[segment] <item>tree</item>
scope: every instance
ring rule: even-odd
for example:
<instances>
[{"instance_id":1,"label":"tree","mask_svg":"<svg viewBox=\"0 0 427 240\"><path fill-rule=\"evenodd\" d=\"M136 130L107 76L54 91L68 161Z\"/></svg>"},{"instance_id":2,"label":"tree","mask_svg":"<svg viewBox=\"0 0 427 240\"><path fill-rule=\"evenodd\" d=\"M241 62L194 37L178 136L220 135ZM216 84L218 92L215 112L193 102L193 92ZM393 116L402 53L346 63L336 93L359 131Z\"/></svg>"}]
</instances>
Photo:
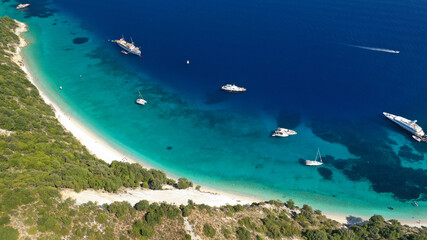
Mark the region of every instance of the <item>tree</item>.
<instances>
[{"instance_id":1,"label":"tree","mask_svg":"<svg viewBox=\"0 0 427 240\"><path fill-rule=\"evenodd\" d=\"M148 210L150 204L149 203L147 200L142 200L138 202L134 205L134 208L138 211L147 211L147 208Z\"/></svg>"},{"instance_id":2,"label":"tree","mask_svg":"<svg viewBox=\"0 0 427 240\"><path fill-rule=\"evenodd\" d=\"M162 188L162 184L160 180L156 179L150 179L149 182L150 189L157 190L161 190Z\"/></svg>"}]
</instances>

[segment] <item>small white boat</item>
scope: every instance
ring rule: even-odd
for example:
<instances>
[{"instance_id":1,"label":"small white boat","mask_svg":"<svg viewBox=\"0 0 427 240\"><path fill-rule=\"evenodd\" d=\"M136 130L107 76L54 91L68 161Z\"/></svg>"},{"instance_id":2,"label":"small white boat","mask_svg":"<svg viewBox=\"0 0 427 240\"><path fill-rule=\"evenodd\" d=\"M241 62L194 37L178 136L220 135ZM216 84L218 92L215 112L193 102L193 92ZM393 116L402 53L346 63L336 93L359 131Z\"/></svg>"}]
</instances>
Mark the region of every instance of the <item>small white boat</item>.
<instances>
[{"instance_id":1,"label":"small white boat","mask_svg":"<svg viewBox=\"0 0 427 240\"><path fill-rule=\"evenodd\" d=\"M245 88L236 86L237 85L231 84L227 84L223 86L220 88L224 91L231 92L245 92L246 90Z\"/></svg>"},{"instance_id":2,"label":"small white boat","mask_svg":"<svg viewBox=\"0 0 427 240\"><path fill-rule=\"evenodd\" d=\"M421 137L413 135L412 134L412 138L419 142L421 142L422 138L421 140Z\"/></svg>"},{"instance_id":3,"label":"small white boat","mask_svg":"<svg viewBox=\"0 0 427 240\"><path fill-rule=\"evenodd\" d=\"M306 160L305 163L306 166L319 166L323 164L322 158L320 152L319 148L316 154L315 160Z\"/></svg>"},{"instance_id":4,"label":"small white boat","mask_svg":"<svg viewBox=\"0 0 427 240\"><path fill-rule=\"evenodd\" d=\"M413 205L417 207L419 206L414 200Z\"/></svg>"},{"instance_id":5,"label":"small white boat","mask_svg":"<svg viewBox=\"0 0 427 240\"><path fill-rule=\"evenodd\" d=\"M279 128L271 135L274 137L287 137L291 135L296 135L297 133L298 132L288 129L283 128Z\"/></svg>"},{"instance_id":6,"label":"small white boat","mask_svg":"<svg viewBox=\"0 0 427 240\"><path fill-rule=\"evenodd\" d=\"M15 8L18 9L22 9L27 7L31 4L20 4Z\"/></svg>"},{"instance_id":7,"label":"small white boat","mask_svg":"<svg viewBox=\"0 0 427 240\"><path fill-rule=\"evenodd\" d=\"M147 102L145 99L144 100L140 92L141 91L138 91L139 95L138 99L136 99L136 103L141 105L145 105Z\"/></svg>"}]
</instances>

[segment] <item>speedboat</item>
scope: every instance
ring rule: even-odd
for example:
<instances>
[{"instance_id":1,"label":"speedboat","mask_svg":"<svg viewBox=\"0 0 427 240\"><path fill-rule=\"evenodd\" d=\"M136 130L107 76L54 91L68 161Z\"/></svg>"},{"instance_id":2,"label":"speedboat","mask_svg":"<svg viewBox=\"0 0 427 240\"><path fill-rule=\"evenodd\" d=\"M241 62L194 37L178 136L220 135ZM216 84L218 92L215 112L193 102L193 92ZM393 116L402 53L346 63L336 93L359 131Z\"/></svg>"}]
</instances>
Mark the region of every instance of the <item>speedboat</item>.
<instances>
[{"instance_id":1,"label":"speedboat","mask_svg":"<svg viewBox=\"0 0 427 240\"><path fill-rule=\"evenodd\" d=\"M294 131L289 129L282 128L278 128L272 135L274 137L287 137L291 135L295 135L298 133Z\"/></svg>"},{"instance_id":2,"label":"speedboat","mask_svg":"<svg viewBox=\"0 0 427 240\"><path fill-rule=\"evenodd\" d=\"M323 164L322 158L320 152L319 148L316 154L315 160L306 160L305 163L306 166L319 166Z\"/></svg>"},{"instance_id":3,"label":"speedboat","mask_svg":"<svg viewBox=\"0 0 427 240\"><path fill-rule=\"evenodd\" d=\"M136 98L136 103L141 105L145 105L147 102L145 99L144 100L139 90L138 93L139 91L139 96L137 100Z\"/></svg>"},{"instance_id":4,"label":"speedboat","mask_svg":"<svg viewBox=\"0 0 427 240\"><path fill-rule=\"evenodd\" d=\"M412 134L412 138L419 142L421 142L422 138L421 140L421 137L413 135Z\"/></svg>"},{"instance_id":5,"label":"speedboat","mask_svg":"<svg viewBox=\"0 0 427 240\"><path fill-rule=\"evenodd\" d=\"M20 4L15 8L18 9L22 9L27 7L31 4Z\"/></svg>"},{"instance_id":6,"label":"speedboat","mask_svg":"<svg viewBox=\"0 0 427 240\"><path fill-rule=\"evenodd\" d=\"M237 85L231 84L227 84L223 86L220 88L224 91L231 92L245 92L246 90L245 88L236 86Z\"/></svg>"}]
</instances>

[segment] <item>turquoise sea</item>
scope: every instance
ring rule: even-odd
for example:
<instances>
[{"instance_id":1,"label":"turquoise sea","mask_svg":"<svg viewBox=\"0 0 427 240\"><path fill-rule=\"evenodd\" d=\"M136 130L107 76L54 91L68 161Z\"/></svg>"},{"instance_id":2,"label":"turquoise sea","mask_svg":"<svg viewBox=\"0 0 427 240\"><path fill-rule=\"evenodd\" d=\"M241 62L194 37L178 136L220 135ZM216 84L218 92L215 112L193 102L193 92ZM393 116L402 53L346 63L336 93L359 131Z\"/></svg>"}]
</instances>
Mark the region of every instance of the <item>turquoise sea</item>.
<instances>
[{"instance_id":1,"label":"turquoise sea","mask_svg":"<svg viewBox=\"0 0 427 240\"><path fill-rule=\"evenodd\" d=\"M30 0L30 9L16 11L17 0L3 0L0 4L0 13L27 23L30 31L23 35L32 44L24 50L25 61L43 89L60 107L115 147L149 165L178 177L184 176L201 185L264 199L294 200L299 204L307 203L325 212L367 217L373 214L408 220L427 218L427 144L415 142L408 134L382 117L383 110L416 120L427 130L427 85L424 80L427 75L426 19L427 3L420 1L389 0L385 1L281 1L277 0L259 1L165 1L155 2L127 0L123 2L105 1ZM124 55L112 41L122 35L130 37L143 48L143 57ZM248 87L245 94L229 94L219 91L220 86L230 82ZM317 168L302 166L301 159L314 159L318 147L326 164ZM293 129L299 134L286 138L271 138L271 134L278 126ZM149 104L142 106L134 104L139 89ZM387 50L400 51L397 55ZM413 207L414 200L420 207Z\"/></svg>"}]
</instances>

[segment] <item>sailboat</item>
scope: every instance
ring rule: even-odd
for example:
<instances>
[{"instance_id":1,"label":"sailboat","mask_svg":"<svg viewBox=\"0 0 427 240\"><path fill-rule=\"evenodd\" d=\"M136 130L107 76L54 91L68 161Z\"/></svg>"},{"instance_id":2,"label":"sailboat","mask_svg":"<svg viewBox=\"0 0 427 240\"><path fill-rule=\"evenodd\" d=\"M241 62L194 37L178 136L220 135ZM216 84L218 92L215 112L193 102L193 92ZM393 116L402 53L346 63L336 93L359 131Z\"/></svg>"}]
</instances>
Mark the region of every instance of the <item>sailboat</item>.
<instances>
[{"instance_id":1,"label":"sailboat","mask_svg":"<svg viewBox=\"0 0 427 240\"><path fill-rule=\"evenodd\" d=\"M136 103L141 105L145 105L147 102L145 99L144 100L140 92L141 91L138 91L139 95L138 99L136 99Z\"/></svg>"},{"instance_id":2,"label":"sailboat","mask_svg":"<svg viewBox=\"0 0 427 240\"><path fill-rule=\"evenodd\" d=\"M319 147L318 150L316 154L315 160L306 160L305 163L306 166L319 166L323 164L322 158L320 152Z\"/></svg>"}]
</instances>

